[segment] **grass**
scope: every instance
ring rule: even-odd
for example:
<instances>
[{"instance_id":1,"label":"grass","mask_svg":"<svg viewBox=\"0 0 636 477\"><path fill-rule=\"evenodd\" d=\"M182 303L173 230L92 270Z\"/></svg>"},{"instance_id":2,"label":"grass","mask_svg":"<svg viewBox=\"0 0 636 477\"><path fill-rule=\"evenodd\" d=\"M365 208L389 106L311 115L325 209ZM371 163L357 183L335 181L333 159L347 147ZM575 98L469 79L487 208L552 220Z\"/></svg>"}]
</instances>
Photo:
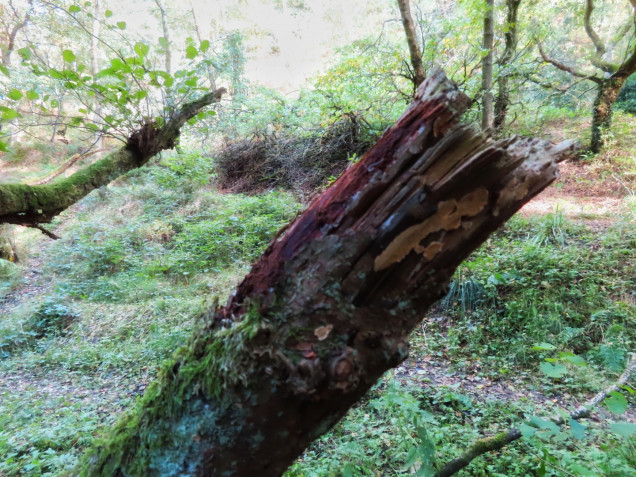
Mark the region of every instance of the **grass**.
<instances>
[{"instance_id":1,"label":"grass","mask_svg":"<svg viewBox=\"0 0 636 477\"><path fill-rule=\"evenodd\" d=\"M588 217L557 212L541 216L516 216L458 269L447 296L413 335L411 353L413 361L445 363L439 368L423 365L424 375L388 376L330 432L314 443L287 473L288 477L358 475L430 475L431 469L451 460L478 438L517 426L525 431L524 438L498 453L487 454L473 461L465 475L485 476L546 475L630 475L635 469L636 440L622 423L633 424L634 384L622 389L617 404L602 404L597 420L584 421L585 435L573 424L554 429L544 422L559 408L573 407L616 379L636 345L636 232L633 219L636 210L628 192L619 216L607 216L604 227L587 227ZM162 362L192 333L197 314L209 307L215 296L224 299L281 226L302 207L290 194L270 191L258 196L220 194L208 184L213 168L210 159L193 153L163 157L156 166L138 170L91 194L67 212L53 225L61 240L39 245L34 231L19 235L22 255L34 259L41 274L28 285L32 292L1 318L0 329L0 476L56 475L73 467L82 451L141 396ZM632 192L636 145L626 132L634 118L618 114L615 146L591 166L595 171L581 180L610 180L616 175ZM21 289L25 264L9 264L0 269L0 294ZM515 395L496 395L487 389L503 382L519 390ZM477 376L482 384L469 386Z\"/></svg>"}]
</instances>

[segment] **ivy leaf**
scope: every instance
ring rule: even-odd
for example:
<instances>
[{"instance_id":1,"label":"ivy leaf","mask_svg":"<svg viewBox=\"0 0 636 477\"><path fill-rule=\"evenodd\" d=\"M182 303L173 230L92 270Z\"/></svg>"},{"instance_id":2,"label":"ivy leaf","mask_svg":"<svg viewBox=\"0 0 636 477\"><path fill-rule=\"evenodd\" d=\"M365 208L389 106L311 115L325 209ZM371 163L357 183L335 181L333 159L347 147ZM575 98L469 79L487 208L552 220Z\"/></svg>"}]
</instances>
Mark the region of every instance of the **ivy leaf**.
<instances>
[{"instance_id":1,"label":"ivy leaf","mask_svg":"<svg viewBox=\"0 0 636 477\"><path fill-rule=\"evenodd\" d=\"M76 58L75 54L70 50L63 50L62 54L64 61L68 63L72 63Z\"/></svg>"},{"instance_id":2,"label":"ivy leaf","mask_svg":"<svg viewBox=\"0 0 636 477\"><path fill-rule=\"evenodd\" d=\"M627 399L620 393L616 391L612 391L604 401L603 401L606 406L612 413L619 414L623 414L627 409Z\"/></svg>"},{"instance_id":3,"label":"ivy leaf","mask_svg":"<svg viewBox=\"0 0 636 477\"><path fill-rule=\"evenodd\" d=\"M108 18L112 16L113 14L114 13L110 10L107 10L104 12L105 18Z\"/></svg>"},{"instance_id":4,"label":"ivy leaf","mask_svg":"<svg viewBox=\"0 0 636 477\"><path fill-rule=\"evenodd\" d=\"M124 30L126 29L126 22L122 21L118 22L116 23L118 24L116 24L119 29Z\"/></svg>"},{"instance_id":5,"label":"ivy leaf","mask_svg":"<svg viewBox=\"0 0 636 477\"><path fill-rule=\"evenodd\" d=\"M186 58L188 59L192 59L196 57L198 53L197 49L193 46L188 46L186 49Z\"/></svg>"},{"instance_id":6,"label":"ivy leaf","mask_svg":"<svg viewBox=\"0 0 636 477\"><path fill-rule=\"evenodd\" d=\"M22 92L16 89L12 89L8 92L7 97L10 99L14 101L16 101L20 100L23 96Z\"/></svg>"},{"instance_id":7,"label":"ivy leaf","mask_svg":"<svg viewBox=\"0 0 636 477\"><path fill-rule=\"evenodd\" d=\"M69 8L69 12L72 13L78 13L82 10L76 5L71 5Z\"/></svg>"},{"instance_id":8,"label":"ivy leaf","mask_svg":"<svg viewBox=\"0 0 636 477\"><path fill-rule=\"evenodd\" d=\"M165 49L168 48L168 42L166 38L164 37L159 37L158 41L160 46Z\"/></svg>"},{"instance_id":9,"label":"ivy leaf","mask_svg":"<svg viewBox=\"0 0 636 477\"><path fill-rule=\"evenodd\" d=\"M32 90L28 90L26 95L28 99L32 101L37 99L39 98L39 94L36 92Z\"/></svg>"},{"instance_id":10,"label":"ivy leaf","mask_svg":"<svg viewBox=\"0 0 636 477\"><path fill-rule=\"evenodd\" d=\"M0 151L4 152L8 152L8 144L5 142L1 140L0 141Z\"/></svg>"},{"instance_id":11,"label":"ivy leaf","mask_svg":"<svg viewBox=\"0 0 636 477\"><path fill-rule=\"evenodd\" d=\"M147 55L149 51L149 46L141 42L137 42L134 47L134 51L136 52L139 57L143 57Z\"/></svg>"},{"instance_id":12,"label":"ivy leaf","mask_svg":"<svg viewBox=\"0 0 636 477\"><path fill-rule=\"evenodd\" d=\"M9 72L7 68L0 64L0 72L1 72L6 76L8 77L9 76Z\"/></svg>"},{"instance_id":13,"label":"ivy leaf","mask_svg":"<svg viewBox=\"0 0 636 477\"><path fill-rule=\"evenodd\" d=\"M610 429L615 433L623 437L629 437L636 434L636 424L625 422L616 422L611 424L610 425Z\"/></svg>"},{"instance_id":14,"label":"ivy leaf","mask_svg":"<svg viewBox=\"0 0 636 477\"><path fill-rule=\"evenodd\" d=\"M561 364L557 364L553 365L547 362L543 362L540 366L541 371L547 376L551 378L561 378L567 374L567 368Z\"/></svg>"},{"instance_id":15,"label":"ivy leaf","mask_svg":"<svg viewBox=\"0 0 636 477\"><path fill-rule=\"evenodd\" d=\"M200 44L200 48L199 48L201 52L205 52L209 49L210 45L210 41L208 40L203 40Z\"/></svg>"}]
</instances>

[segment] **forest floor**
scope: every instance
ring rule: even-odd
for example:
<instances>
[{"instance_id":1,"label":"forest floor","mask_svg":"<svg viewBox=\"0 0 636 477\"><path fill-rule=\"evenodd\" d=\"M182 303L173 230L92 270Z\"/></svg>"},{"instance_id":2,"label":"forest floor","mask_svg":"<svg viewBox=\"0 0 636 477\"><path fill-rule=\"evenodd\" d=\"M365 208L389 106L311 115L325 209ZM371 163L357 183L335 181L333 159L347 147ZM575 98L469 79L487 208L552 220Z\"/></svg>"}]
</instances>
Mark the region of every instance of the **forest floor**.
<instances>
[{"instance_id":1,"label":"forest floor","mask_svg":"<svg viewBox=\"0 0 636 477\"><path fill-rule=\"evenodd\" d=\"M0 294L0 355L0 411L0 476L49 475L71 467L83 449L141 396L161 361L186 340L194 324L193 315L205 305L200 296L218 294L222 299L247 270L254 256L281 224L292 218L299 206L290 198L275 192L251 199L193 187L167 167L137 172L135 178L118 181L100 196L92 194L53 225L63 240L52 242L32 230L26 232L19 275L8 291ZM636 173L636 139L624 134L619 144L601 157L563 164L559 180L525 206L515 220L460 270L456 282L474 283L480 291L472 312L462 313L457 306L433 310L413 336L410 357L384 380L427 395L435 410L459 399L453 415L462 422L444 424L449 435L437 438L438 452L444 459L451 455L450 444L464 445L481 432L505 429L525 414L573 409L617 378L627 351L633 351L635 292L633 282ZM554 379L537 372L541 360L555 355L520 349L549 341L556 350L585 354L594 372L568 367L569 375ZM344 449L336 430L326 438L333 444L328 453L318 444L299 462L316 470L292 470L290 475L338 475L318 470L326 458L332 459L326 466L337 466L337 448ZM573 290L557 293L568 278L595 290L572 301ZM523 319L526 327L506 328L495 319L516 314L537 316ZM617 417L601 405L592 419L604 434L604 422ZM56 317L73 321L49 333L36 327ZM636 424L636 406L630 405L619 418ZM365 420L355 409L343 426L352 426ZM497 305L487 305L487 292L497 294ZM200 223L184 223L182 216L200 217ZM615 349L618 358L604 362L606 354ZM240 245L242 258L227 260ZM524 471L500 471L500 475L524 475ZM520 276L503 277L507 272L515 266ZM594 433L598 448L608 444ZM516 304L516 309L503 308L501 302ZM373 412L361 405L363 417ZM556 452L564 466L570 461ZM573 475L570 469L553 475ZM597 321L589 319L599 309Z\"/></svg>"}]
</instances>

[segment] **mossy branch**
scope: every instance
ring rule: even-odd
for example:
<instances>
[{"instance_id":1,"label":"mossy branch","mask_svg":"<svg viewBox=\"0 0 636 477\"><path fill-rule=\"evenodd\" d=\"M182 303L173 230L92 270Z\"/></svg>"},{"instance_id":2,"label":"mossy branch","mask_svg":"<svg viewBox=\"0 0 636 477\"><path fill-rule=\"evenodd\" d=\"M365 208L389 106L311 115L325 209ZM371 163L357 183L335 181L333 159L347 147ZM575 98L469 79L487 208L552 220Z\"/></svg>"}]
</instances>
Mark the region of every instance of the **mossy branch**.
<instances>
[{"instance_id":1,"label":"mossy branch","mask_svg":"<svg viewBox=\"0 0 636 477\"><path fill-rule=\"evenodd\" d=\"M435 474L435 477L448 477L453 475L470 464L474 459L487 452L499 450L511 443L521 438L522 434L520 430L514 428L489 437L483 438L478 440L465 452L459 457L451 461ZM598 393L586 402L585 405L579 407L568 415L570 419L577 420L589 417L593 408L597 406L613 391L618 391L621 386L626 384L636 369L636 353L631 353L629 361L624 371L617 381ZM560 425L565 423L566 419L562 414L552 417L552 421Z\"/></svg>"},{"instance_id":2,"label":"mossy branch","mask_svg":"<svg viewBox=\"0 0 636 477\"><path fill-rule=\"evenodd\" d=\"M118 177L147 163L149 159L164 149L173 148L183 125L207 106L219 101L226 89L221 88L185 105L173 114L163 126L158 126L153 122L146 123L129 137L127 145L93 164L58 182L42 185L32 185L13 183L0 185L0 223L10 223L29 226L50 222L55 216L85 196L93 190L106 185Z\"/></svg>"}]
</instances>

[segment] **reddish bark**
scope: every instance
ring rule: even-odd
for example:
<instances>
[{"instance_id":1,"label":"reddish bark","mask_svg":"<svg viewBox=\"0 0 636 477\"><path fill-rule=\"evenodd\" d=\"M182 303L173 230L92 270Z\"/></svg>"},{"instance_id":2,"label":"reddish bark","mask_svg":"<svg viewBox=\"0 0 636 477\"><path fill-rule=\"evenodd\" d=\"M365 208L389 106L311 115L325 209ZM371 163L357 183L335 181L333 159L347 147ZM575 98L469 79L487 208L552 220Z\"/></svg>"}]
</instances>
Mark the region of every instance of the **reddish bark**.
<instances>
[{"instance_id":1,"label":"reddish bark","mask_svg":"<svg viewBox=\"0 0 636 477\"><path fill-rule=\"evenodd\" d=\"M135 412L118 425L110 439L95 448L83 461L83 475L152 475L170 471L170 475L243 476L279 476L310 443L334 425L386 370L402 362L408 354L408 336L429 306L442 296L456 266L522 205L551 182L557 174L557 161L566 155L570 145L553 146L540 140L515 138L494 143L470 127L454 126L469 101L438 71L423 82L412 105L363 158L311 204L306 211L278 235L223 308L211 311L211 321L165 371Z\"/></svg>"}]
</instances>

